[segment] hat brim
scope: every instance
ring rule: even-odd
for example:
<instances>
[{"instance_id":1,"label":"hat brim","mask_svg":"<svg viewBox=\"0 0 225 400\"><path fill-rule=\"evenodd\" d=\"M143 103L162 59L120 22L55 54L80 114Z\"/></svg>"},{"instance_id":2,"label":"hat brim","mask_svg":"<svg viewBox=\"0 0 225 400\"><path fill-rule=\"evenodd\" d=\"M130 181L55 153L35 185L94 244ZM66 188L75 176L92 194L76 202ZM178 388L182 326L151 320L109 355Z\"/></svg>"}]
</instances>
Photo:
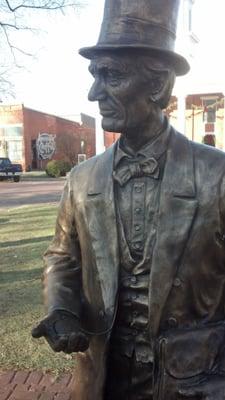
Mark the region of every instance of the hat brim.
<instances>
[{"instance_id":1,"label":"hat brim","mask_svg":"<svg viewBox=\"0 0 225 400\"><path fill-rule=\"evenodd\" d=\"M145 50L149 52L154 56L162 58L163 57L173 67L175 72L177 76L181 76L186 74L190 71L190 66L187 60L182 56L174 52L145 45L119 45L121 46L109 44L111 45L98 45L90 47L85 47L80 49L79 52L80 55L90 60L95 58L100 53L104 51L118 51L135 49L138 50Z\"/></svg>"}]
</instances>

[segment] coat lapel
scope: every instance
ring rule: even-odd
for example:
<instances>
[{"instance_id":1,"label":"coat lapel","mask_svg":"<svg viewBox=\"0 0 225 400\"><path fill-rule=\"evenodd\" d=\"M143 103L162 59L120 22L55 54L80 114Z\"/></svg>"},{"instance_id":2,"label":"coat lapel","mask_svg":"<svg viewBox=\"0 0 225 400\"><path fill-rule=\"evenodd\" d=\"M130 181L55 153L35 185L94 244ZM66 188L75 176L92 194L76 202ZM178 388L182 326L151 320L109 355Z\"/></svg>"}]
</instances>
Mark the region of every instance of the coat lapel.
<instances>
[{"instance_id":1,"label":"coat lapel","mask_svg":"<svg viewBox=\"0 0 225 400\"><path fill-rule=\"evenodd\" d=\"M158 226L156 243L153 254L149 294L150 298L149 305L151 335L154 337L157 333L163 308L170 292L180 262L186 245L197 208L197 201L195 198L195 186L193 157L191 143L182 135L171 129L171 135L170 142L167 154L167 159L161 188Z\"/></svg>"},{"instance_id":2,"label":"coat lapel","mask_svg":"<svg viewBox=\"0 0 225 400\"><path fill-rule=\"evenodd\" d=\"M102 292L102 297L107 315L113 315L118 286L118 280L119 258L117 232L114 198L113 178L112 177L114 154L115 145L111 147L97 159L94 169L90 176L88 190L86 208L93 251L98 272L99 281Z\"/></svg>"}]
</instances>

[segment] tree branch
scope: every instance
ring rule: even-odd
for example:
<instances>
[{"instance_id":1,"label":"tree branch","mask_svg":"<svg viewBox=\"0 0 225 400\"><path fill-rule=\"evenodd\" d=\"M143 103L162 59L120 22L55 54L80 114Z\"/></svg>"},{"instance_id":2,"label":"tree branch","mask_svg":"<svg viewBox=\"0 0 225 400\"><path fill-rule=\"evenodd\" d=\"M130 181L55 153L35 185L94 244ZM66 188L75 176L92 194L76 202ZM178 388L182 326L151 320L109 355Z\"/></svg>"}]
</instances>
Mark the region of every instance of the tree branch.
<instances>
[{"instance_id":1,"label":"tree branch","mask_svg":"<svg viewBox=\"0 0 225 400\"><path fill-rule=\"evenodd\" d=\"M8 23L2 23L0 20L0 25L3 29L5 26L6 30L7 28L11 28L17 30L24 29L21 27L19 27L16 25Z\"/></svg>"},{"instance_id":2,"label":"tree branch","mask_svg":"<svg viewBox=\"0 0 225 400\"><path fill-rule=\"evenodd\" d=\"M17 5L19 6L13 7L12 7L8 0L5 0L8 7L11 12L15 12L19 9L24 8L28 9L47 10L56 10L61 9L67 7L73 7L79 5L75 2L69 3L64 2L66 1L55 2L50 1L46 2L43 4L38 5L32 4L34 5L22 4Z\"/></svg>"},{"instance_id":3,"label":"tree branch","mask_svg":"<svg viewBox=\"0 0 225 400\"><path fill-rule=\"evenodd\" d=\"M0 89L4 88L6 96L7 92L6 87L10 89L14 85L10 85L10 80L13 80L11 74L5 72L5 65L10 65L11 69L22 68L22 64L26 64L26 61L24 61L23 56L30 56L34 57L34 54L32 54L24 48L26 45L26 35L19 31L26 31L35 33L40 31L40 29L32 28L30 20L30 15L32 16L31 10L37 13L43 10L52 12L62 11L66 8L71 7L75 8L81 5L86 0L0 0L0 34L1 50L0 73ZM31 41L28 41L28 46L30 45Z\"/></svg>"}]
</instances>

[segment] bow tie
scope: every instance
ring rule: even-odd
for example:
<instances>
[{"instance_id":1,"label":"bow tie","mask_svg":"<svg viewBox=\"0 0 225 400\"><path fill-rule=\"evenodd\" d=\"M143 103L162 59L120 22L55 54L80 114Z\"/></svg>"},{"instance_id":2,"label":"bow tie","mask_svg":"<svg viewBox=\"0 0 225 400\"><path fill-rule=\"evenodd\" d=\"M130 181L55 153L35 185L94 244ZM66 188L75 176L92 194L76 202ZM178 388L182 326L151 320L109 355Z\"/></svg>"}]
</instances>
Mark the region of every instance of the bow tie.
<instances>
[{"instance_id":1,"label":"bow tie","mask_svg":"<svg viewBox=\"0 0 225 400\"><path fill-rule=\"evenodd\" d=\"M117 168L113 173L114 178L120 185L121 186L125 185L130 179L134 177L135 178L144 176L148 176L152 178L157 179L159 178L159 166L157 161L153 158L149 158L141 161L140 162L136 161L131 161L127 160L127 164Z\"/></svg>"}]
</instances>

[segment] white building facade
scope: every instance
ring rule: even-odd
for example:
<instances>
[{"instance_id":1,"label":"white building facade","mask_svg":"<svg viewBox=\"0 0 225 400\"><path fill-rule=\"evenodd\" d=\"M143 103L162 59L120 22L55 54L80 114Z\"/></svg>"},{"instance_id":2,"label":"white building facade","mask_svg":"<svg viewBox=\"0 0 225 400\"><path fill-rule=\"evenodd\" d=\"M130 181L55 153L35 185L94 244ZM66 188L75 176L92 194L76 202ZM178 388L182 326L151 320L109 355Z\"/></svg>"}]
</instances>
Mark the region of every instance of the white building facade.
<instances>
[{"instance_id":1,"label":"white building facade","mask_svg":"<svg viewBox=\"0 0 225 400\"><path fill-rule=\"evenodd\" d=\"M176 51L187 59L191 66L192 66L199 41L194 31L194 8L195 0L181 0L180 4L180 8L178 22L177 36L176 47ZM190 84L191 74L188 74L187 77L178 78L175 86L173 94L177 97L178 101L178 114L177 129L182 132L185 132L185 119L186 101L186 97L189 93L190 89Z\"/></svg>"}]
</instances>

